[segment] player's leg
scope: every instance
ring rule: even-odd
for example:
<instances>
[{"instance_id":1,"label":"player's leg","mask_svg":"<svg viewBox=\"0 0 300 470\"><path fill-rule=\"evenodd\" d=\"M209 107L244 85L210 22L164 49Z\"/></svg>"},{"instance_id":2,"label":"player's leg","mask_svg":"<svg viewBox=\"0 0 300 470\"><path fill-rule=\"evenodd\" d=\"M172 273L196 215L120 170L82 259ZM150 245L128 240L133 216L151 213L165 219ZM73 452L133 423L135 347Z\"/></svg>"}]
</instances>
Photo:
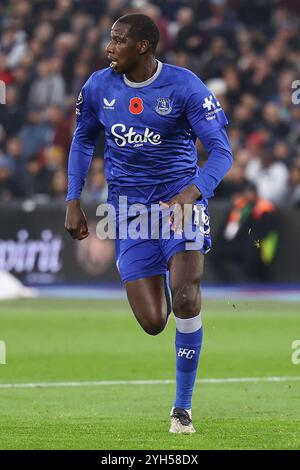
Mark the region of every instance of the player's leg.
<instances>
[{"instance_id":1,"label":"player's leg","mask_svg":"<svg viewBox=\"0 0 300 470\"><path fill-rule=\"evenodd\" d=\"M166 324L171 308L166 279L167 265L166 261L161 250L159 240L155 239L138 237L134 238L129 236L126 238L117 237L115 246L117 266L122 279L126 287L127 297L134 314L136 318L144 330L149 334L156 335L162 331Z\"/></svg>"},{"instance_id":2,"label":"player's leg","mask_svg":"<svg viewBox=\"0 0 300 470\"><path fill-rule=\"evenodd\" d=\"M155 275L152 276L126 282L126 290L128 299L133 312L136 318L144 330L151 335L158 335L164 328L171 309L170 300L167 289L166 279L166 275Z\"/></svg>"},{"instance_id":3,"label":"player's leg","mask_svg":"<svg viewBox=\"0 0 300 470\"><path fill-rule=\"evenodd\" d=\"M182 251L174 254L169 262L170 278L170 284L173 302L173 308L176 324L176 337L175 341L176 349L176 396L172 413L171 425L170 432L195 432L191 422L191 412L192 398L196 377L202 341L201 301L200 284L203 276L204 260L204 255L198 251Z\"/></svg>"}]
</instances>

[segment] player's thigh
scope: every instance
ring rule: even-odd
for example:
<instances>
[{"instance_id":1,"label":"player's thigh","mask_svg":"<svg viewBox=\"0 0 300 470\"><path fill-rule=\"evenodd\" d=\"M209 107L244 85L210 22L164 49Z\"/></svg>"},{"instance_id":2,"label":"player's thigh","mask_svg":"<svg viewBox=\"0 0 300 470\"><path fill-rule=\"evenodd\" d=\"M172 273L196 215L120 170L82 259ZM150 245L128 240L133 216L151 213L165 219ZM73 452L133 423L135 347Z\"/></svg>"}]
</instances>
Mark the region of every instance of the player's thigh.
<instances>
[{"instance_id":1,"label":"player's thigh","mask_svg":"<svg viewBox=\"0 0 300 470\"><path fill-rule=\"evenodd\" d=\"M169 261L168 265L169 269L169 279L172 296L173 311L175 315L183 318L187 317L191 317L199 313L201 306L201 297L200 286L204 270L204 254L197 250L193 251L180 251L174 254Z\"/></svg>"},{"instance_id":2,"label":"player's thigh","mask_svg":"<svg viewBox=\"0 0 300 470\"><path fill-rule=\"evenodd\" d=\"M140 239L134 240L129 238L124 240L118 240L119 247L117 251L117 264L122 279L125 284L129 302L135 316L145 331L151 334L157 334L162 331L166 323L168 307L165 292L165 275L167 270L167 266L161 251L158 240Z\"/></svg>"},{"instance_id":3,"label":"player's thigh","mask_svg":"<svg viewBox=\"0 0 300 470\"><path fill-rule=\"evenodd\" d=\"M183 251L176 252L171 258L168 263L169 274L170 276L170 285L171 289L178 285L181 285L187 282L190 283L198 283L198 286L203 278L204 268L204 254L197 250L190 250L186 251L182 250Z\"/></svg>"},{"instance_id":4,"label":"player's thigh","mask_svg":"<svg viewBox=\"0 0 300 470\"><path fill-rule=\"evenodd\" d=\"M155 275L153 276L147 277L126 282L126 290L129 303L136 318L145 331L151 334L156 334L163 330L166 323L168 308L166 294L166 275Z\"/></svg>"}]
</instances>

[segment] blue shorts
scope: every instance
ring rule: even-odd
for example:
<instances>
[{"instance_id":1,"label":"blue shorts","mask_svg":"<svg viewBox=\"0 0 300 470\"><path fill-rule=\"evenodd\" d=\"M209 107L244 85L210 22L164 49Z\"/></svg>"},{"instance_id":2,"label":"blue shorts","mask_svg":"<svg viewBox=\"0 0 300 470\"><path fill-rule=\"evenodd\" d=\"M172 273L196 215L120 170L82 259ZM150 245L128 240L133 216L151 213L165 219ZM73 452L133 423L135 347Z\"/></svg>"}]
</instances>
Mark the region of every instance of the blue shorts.
<instances>
[{"instance_id":1,"label":"blue shorts","mask_svg":"<svg viewBox=\"0 0 300 470\"><path fill-rule=\"evenodd\" d=\"M190 175L188 177L154 186L130 187L119 187L115 185L109 184L109 193L108 202L114 206L117 220L115 246L117 267L123 282L131 281L146 277L164 274L168 271L168 262L175 253L183 251L197 250L204 254L211 250L210 227L207 200L200 200L195 203L190 225L191 229L188 233L176 234L169 229L169 236L165 237L163 231L167 220L161 215L156 217L155 227L151 226L151 219L153 212L153 203L157 208L160 200L166 202L190 185ZM126 196L127 208L131 208L133 204L144 204L145 209L143 215L143 219L149 222L147 233L138 238L130 236L129 229L124 238L124 230L120 228L125 219L129 228L131 223L135 223L136 217L124 212L120 218L122 210L118 204L120 196Z\"/></svg>"}]
</instances>

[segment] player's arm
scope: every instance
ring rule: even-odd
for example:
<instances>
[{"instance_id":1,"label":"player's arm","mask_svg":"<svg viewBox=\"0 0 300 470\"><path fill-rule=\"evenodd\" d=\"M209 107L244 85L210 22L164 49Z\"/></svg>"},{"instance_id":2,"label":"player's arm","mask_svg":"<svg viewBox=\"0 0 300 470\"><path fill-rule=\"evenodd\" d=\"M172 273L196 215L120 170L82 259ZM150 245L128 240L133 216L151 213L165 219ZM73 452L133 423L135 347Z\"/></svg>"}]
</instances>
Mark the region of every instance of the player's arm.
<instances>
[{"instance_id":1,"label":"player's arm","mask_svg":"<svg viewBox=\"0 0 300 470\"><path fill-rule=\"evenodd\" d=\"M92 100L91 88L91 84L93 76L91 76L82 89L77 101L76 106L77 124L70 149L68 165L68 184L67 205L65 221L65 228L74 239L82 240L89 235L86 218L80 206L80 197L84 184L92 159L96 140L102 127L94 112Z\"/></svg>"},{"instance_id":2,"label":"player's arm","mask_svg":"<svg viewBox=\"0 0 300 470\"><path fill-rule=\"evenodd\" d=\"M219 102L206 86L199 80L199 79L195 79L192 92L188 98L186 105L186 115L191 128L195 134L200 139L208 154L208 158L204 166L200 171L200 174L196 176L192 179L192 183L196 186L204 199L213 197L215 189L222 180L231 167L233 162L233 155L225 128L228 122Z\"/></svg>"},{"instance_id":3,"label":"player's arm","mask_svg":"<svg viewBox=\"0 0 300 470\"><path fill-rule=\"evenodd\" d=\"M207 199L214 195L214 190L231 167L233 161L233 157L230 145L225 128L227 121L226 117L217 100L214 96L196 76L193 76L193 80L188 89L185 110L186 117L194 133L201 141L208 153L208 158L203 169L200 169L200 173L191 179L191 185L183 191L167 202L161 202L161 205L168 207L174 206L175 220L176 218L176 206L181 214L185 205L193 204L199 198ZM177 227L173 226L175 232Z\"/></svg>"}]
</instances>

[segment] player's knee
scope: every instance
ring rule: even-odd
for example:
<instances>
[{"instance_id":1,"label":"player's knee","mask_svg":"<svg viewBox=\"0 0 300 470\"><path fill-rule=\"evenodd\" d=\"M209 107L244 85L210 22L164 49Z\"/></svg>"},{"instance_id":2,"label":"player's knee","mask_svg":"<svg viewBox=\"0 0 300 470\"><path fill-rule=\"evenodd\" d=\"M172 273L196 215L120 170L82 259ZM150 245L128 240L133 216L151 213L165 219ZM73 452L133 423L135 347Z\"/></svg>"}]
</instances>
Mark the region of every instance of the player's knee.
<instances>
[{"instance_id":1,"label":"player's knee","mask_svg":"<svg viewBox=\"0 0 300 470\"><path fill-rule=\"evenodd\" d=\"M173 311L175 316L182 317L191 317L195 316L200 312L201 308L201 303L200 288L199 283L195 282L197 283L186 284L175 290L173 297Z\"/></svg>"},{"instance_id":2,"label":"player's knee","mask_svg":"<svg viewBox=\"0 0 300 470\"><path fill-rule=\"evenodd\" d=\"M166 323L166 320L162 317L155 317L157 318L152 318L145 321L143 321L142 325L141 325L146 333L153 336L157 335L163 331L165 327Z\"/></svg>"}]
</instances>

